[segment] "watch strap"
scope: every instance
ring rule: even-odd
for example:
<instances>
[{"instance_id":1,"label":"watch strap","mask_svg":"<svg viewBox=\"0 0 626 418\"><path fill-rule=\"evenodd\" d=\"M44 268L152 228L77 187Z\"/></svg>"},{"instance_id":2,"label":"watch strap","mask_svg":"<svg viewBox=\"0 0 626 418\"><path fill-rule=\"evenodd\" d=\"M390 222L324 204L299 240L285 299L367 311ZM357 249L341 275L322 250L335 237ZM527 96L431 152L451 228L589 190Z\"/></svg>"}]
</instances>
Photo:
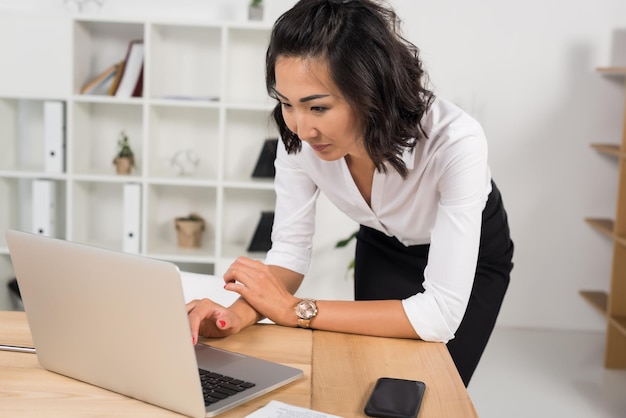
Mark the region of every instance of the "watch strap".
<instances>
[{"instance_id":1,"label":"watch strap","mask_svg":"<svg viewBox=\"0 0 626 418\"><path fill-rule=\"evenodd\" d=\"M311 319L306 319L298 318L297 322L298 326L298 327L305 328L310 328L310 325Z\"/></svg>"}]
</instances>

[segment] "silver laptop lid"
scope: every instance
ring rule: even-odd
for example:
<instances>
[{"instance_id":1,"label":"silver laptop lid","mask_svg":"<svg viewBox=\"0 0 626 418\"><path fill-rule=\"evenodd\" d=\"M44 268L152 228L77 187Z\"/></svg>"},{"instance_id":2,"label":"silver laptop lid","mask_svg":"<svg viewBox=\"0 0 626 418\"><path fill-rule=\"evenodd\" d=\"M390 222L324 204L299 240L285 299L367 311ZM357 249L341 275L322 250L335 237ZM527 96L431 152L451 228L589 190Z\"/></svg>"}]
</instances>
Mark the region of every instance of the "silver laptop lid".
<instances>
[{"instance_id":1,"label":"silver laptop lid","mask_svg":"<svg viewBox=\"0 0 626 418\"><path fill-rule=\"evenodd\" d=\"M204 417L205 410L178 269L173 264L153 259L110 251L17 231L7 231L6 237L32 335L40 364L46 369L194 417Z\"/></svg>"}]
</instances>

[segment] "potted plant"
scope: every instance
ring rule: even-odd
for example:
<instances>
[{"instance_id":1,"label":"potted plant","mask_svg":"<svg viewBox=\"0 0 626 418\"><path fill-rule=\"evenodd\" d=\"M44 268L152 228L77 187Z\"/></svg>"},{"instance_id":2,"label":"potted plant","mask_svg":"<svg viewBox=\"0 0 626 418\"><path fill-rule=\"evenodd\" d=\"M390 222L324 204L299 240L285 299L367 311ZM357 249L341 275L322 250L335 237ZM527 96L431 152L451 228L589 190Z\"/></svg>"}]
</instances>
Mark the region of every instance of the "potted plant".
<instances>
[{"instance_id":1,"label":"potted plant","mask_svg":"<svg viewBox=\"0 0 626 418\"><path fill-rule=\"evenodd\" d=\"M263 0L251 0L249 7L249 19L258 21L263 20Z\"/></svg>"},{"instance_id":2,"label":"potted plant","mask_svg":"<svg viewBox=\"0 0 626 418\"><path fill-rule=\"evenodd\" d=\"M119 174L130 174L132 168L135 167L135 163L134 154L132 150L128 141L128 137L123 130L120 134L120 137L118 141L118 151L114 159L113 158L113 163L116 167L116 172Z\"/></svg>"},{"instance_id":3,"label":"potted plant","mask_svg":"<svg viewBox=\"0 0 626 418\"><path fill-rule=\"evenodd\" d=\"M202 239L202 234L205 228L205 221L201 216L195 213L190 213L188 216L175 218L175 226L177 233L177 241L179 247L192 248L196 248L201 247Z\"/></svg>"},{"instance_id":4,"label":"potted plant","mask_svg":"<svg viewBox=\"0 0 626 418\"><path fill-rule=\"evenodd\" d=\"M347 247L350 243L351 241L355 239L358 232L359 231L354 231L350 236L345 239L339 241L335 244L335 248L342 248ZM349 263L347 269L347 274L353 277L354 270L355 266L355 262L354 257Z\"/></svg>"}]
</instances>

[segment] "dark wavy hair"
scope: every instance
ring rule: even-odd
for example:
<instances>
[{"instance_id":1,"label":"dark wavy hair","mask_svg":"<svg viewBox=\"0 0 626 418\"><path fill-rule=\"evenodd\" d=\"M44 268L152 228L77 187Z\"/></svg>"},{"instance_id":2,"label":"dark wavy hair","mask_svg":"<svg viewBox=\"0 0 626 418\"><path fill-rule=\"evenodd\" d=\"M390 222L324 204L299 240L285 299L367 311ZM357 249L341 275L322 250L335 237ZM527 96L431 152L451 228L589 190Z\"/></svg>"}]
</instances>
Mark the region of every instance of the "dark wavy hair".
<instances>
[{"instance_id":1,"label":"dark wavy hair","mask_svg":"<svg viewBox=\"0 0 626 418\"><path fill-rule=\"evenodd\" d=\"M275 97L275 67L278 57L319 58L327 61L331 78L354 110L364 129L364 146L378 171L386 172L385 162L389 162L404 178L408 171L401 157L406 148L413 149L417 141L427 137L419 123L435 97L433 93L425 88L427 76L422 67L418 48L400 35L400 20L393 10L373 0L301 0L292 8L279 17L274 25L266 55L266 87L269 95ZM296 134L288 129L283 119L281 107L279 102L272 114L288 153L298 153L303 144Z\"/></svg>"}]
</instances>

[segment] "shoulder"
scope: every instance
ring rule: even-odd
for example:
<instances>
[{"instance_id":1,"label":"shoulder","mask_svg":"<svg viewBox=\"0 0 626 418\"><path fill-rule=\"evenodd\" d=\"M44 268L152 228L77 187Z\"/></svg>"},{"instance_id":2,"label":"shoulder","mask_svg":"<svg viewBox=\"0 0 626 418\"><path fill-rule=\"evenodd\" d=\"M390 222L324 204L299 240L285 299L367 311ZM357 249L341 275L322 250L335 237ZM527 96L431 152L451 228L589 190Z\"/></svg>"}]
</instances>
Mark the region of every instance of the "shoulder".
<instances>
[{"instance_id":1,"label":"shoulder","mask_svg":"<svg viewBox=\"0 0 626 418\"><path fill-rule=\"evenodd\" d=\"M456 105L442 98L436 98L422 121L424 130L427 136L422 145L427 153L435 153L455 151L465 153L477 153L486 155L487 151L487 140L482 127L478 121L466 112Z\"/></svg>"},{"instance_id":2,"label":"shoulder","mask_svg":"<svg viewBox=\"0 0 626 418\"><path fill-rule=\"evenodd\" d=\"M484 137L484 133L482 128L478 121L462 109L453 103L437 96L422 121L423 127L429 137L436 136L447 133L451 134L455 133L459 135L468 134L473 134L479 136Z\"/></svg>"}]
</instances>

